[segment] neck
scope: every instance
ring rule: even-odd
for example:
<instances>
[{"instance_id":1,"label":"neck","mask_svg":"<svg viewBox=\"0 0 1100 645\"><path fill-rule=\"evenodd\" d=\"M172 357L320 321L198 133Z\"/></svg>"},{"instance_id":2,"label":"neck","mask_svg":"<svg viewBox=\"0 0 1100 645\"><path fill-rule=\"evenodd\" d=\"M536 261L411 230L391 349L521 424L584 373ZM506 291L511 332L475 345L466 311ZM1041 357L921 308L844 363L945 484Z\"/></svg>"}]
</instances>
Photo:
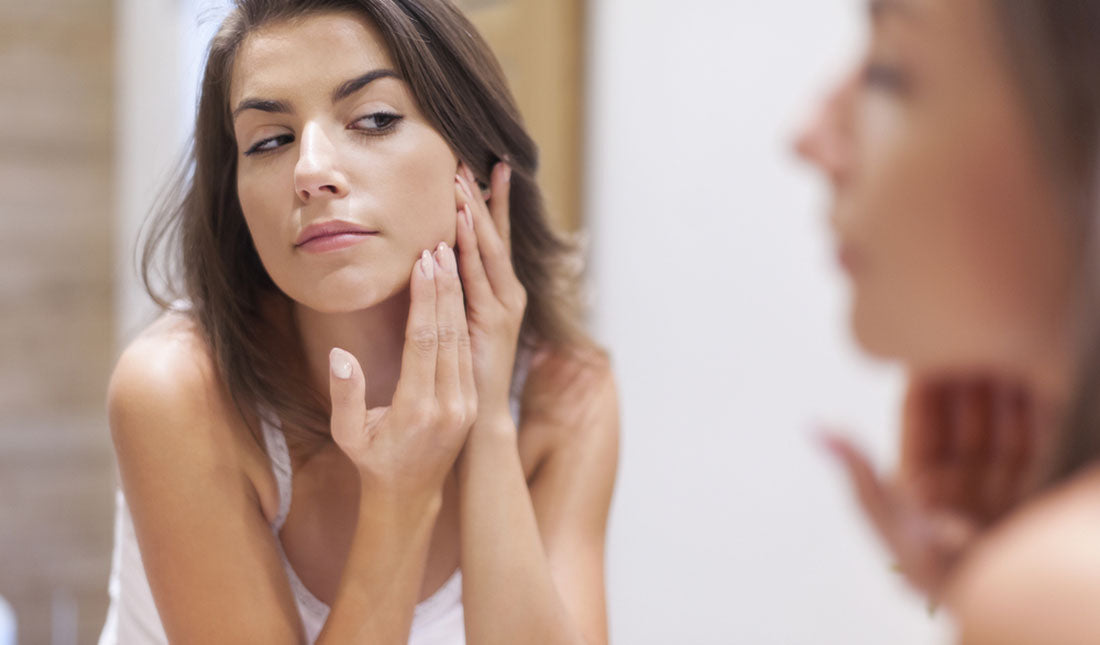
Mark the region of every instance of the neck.
<instances>
[{"instance_id":1,"label":"neck","mask_svg":"<svg viewBox=\"0 0 1100 645\"><path fill-rule=\"evenodd\" d=\"M366 377L366 404L368 409L391 404L400 372L404 339L409 307L409 293L407 289L384 301L365 310L340 313L322 313L298 303L293 303L293 313L304 352L310 381L320 392L327 393L329 389L329 353L334 346L352 353L358 360Z\"/></svg>"}]
</instances>

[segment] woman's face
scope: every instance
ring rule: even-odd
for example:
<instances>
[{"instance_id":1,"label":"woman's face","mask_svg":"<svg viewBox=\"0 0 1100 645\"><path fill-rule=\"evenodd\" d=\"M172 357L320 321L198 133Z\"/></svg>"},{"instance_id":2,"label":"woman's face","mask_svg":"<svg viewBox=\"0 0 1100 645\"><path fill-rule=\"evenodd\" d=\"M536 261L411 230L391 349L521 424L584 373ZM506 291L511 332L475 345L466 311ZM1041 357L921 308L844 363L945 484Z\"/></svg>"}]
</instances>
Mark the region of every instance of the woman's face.
<instances>
[{"instance_id":1,"label":"woman's face","mask_svg":"<svg viewBox=\"0 0 1100 645\"><path fill-rule=\"evenodd\" d=\"M407 288L413 264L423 249L432 249L441 241L454 244L456 215L455 178L458 161L446 141L426 120L406 83L398 77L382 36L371 22L351 13L321 13L268 25L249 35L240 47L232 72L230 103L238 152L237 186L240 203L260 259L276 285L292 299L315 310L330 313L359 310L375 305ZM307 228L328 222L359 232L301 243L318 230Z\"/></svg>"},{"instance_id":2,"label":"woman's face","mask_svg":"<svg viewBox=\"0 0 1100 645\"><path fill-rule=\"evenodd\" d=\"M852 322L856 336L868 351L926 369L1019 369L1052 351L1062 336L1070 274L1068 228L1039 162L1038 145L1002 47L993 8L988 0L883 0L870 2L873 36L864 63L834 90L797 142L800 153L826 175L835 194L831 218L841 260L853 283Z\"/></svg>"}]
</instances>

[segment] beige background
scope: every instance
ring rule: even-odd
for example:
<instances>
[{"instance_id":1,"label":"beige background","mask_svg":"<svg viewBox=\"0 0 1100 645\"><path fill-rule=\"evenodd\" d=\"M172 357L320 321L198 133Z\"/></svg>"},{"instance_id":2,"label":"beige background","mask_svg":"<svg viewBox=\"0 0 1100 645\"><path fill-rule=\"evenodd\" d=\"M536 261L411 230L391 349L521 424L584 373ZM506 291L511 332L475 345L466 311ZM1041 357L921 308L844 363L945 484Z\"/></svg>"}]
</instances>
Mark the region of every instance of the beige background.
<instances>
[{"instance_id":1,"label":"beige background","mask_svg":"<svg viewBox=\"0 0 1100 645\"><path fill-rule=\"evenodd\" d=\"M135 87L116 73L115 51L131 51L134 44L120 45L121 24L134 29L134 15L168 16L173 3L141 0L141 13L118 14L113 0L0 0L0 173L0 300L5 304L0 323L0 557L0 592L17 611L21 643L95 643L105 614L113 518L114 468L104 410L106 385L117 350L119 298L136 297L117 288L116 268L128 272L132 228L117 214L142 209L138 188L127 187L128 164L146 164L161 151L145 153L129 146L114 124L152 117L152 131L133 145L154 145L159 121L170 131L169 117L148 106L158 99L119 98ZM497 49L533 133L544 149L542 177L553 216L565 228L579 223L582 0L462 1ZM165 59L150 66L171 80L176 62L164 51ZM141 34L167 43L175 34ZM126 60L119 70L135 69Z\"/></svg>"},{"instance_id":2,"label":"beige background","mask_svg":"<svg viewBox=\"0 0 1100 645\"><path fill-rule=\"evenodd\" d=\"M584 57L584 2L580 0L458 0L457 5L462 6L491 44L507 74L529 129L539 145L541 157L540 184L545 192L551 217L564 229L572 231L580 227L581 215L583 117Z\"/></svg>"}]
</instances>

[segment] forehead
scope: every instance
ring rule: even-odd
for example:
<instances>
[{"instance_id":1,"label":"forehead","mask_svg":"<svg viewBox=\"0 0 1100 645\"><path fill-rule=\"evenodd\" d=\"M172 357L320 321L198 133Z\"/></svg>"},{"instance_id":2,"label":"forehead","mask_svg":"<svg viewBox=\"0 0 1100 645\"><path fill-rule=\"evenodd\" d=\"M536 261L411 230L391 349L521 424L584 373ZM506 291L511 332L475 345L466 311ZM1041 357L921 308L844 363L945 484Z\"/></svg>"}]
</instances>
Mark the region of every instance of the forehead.
<instances>
[{"instance_id":1,"label":"forehead","mask_svg":"<svg viewBox=\"0 0 1100 645\"><path fill-rule=\"evenodd\" d=\"M233 65L229 100L234 104L244 96L259 96L279 98L299 92L309 92L315 89L327 93L340 83L374 69L394 69L393 61L381 32L365 15L348 12L327 12L310 14L265 25L248 35L240 46Z\"/></svg>"}]
</instances>

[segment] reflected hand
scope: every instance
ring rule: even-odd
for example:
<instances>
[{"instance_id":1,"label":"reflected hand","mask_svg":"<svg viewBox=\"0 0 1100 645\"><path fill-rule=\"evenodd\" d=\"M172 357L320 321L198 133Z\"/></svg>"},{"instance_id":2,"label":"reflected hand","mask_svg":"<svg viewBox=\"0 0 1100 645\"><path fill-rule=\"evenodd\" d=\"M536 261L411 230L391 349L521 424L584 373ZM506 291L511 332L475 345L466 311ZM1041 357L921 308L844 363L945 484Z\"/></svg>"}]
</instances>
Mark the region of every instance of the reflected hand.
<instances>
[{"instance_id":1,"label":"reflected hand","mask_svg":"<svg viewBox=\"0 0 1100 645\"><path fill-rule=\"evenodd\" d=\"M825 437L826 446L844 465L863 510L895 557L898 569L911 583L937 601L952 570L975 537L1016 506L1033 484L1037 462L1037 423L1032 400L1024 388L988 377L968 378L913 378L909 385L903 409L903 431L899 469L892 480L885 481L876 475L869 459L849 441L833 434Z\"/></svg>"}]
</instances>

